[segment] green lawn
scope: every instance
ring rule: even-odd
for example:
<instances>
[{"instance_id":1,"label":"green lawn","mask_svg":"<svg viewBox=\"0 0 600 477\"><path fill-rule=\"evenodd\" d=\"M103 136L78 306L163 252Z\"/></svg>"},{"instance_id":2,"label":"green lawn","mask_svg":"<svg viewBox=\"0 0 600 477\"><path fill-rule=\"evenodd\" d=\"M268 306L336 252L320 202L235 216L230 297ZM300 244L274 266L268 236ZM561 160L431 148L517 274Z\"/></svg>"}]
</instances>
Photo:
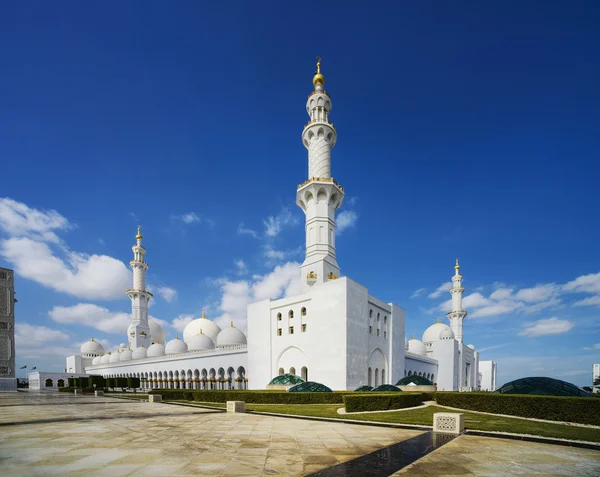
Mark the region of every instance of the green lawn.
<instances>
[{"instance_id":1,"label":"green lawn","mask_svg":"<svg viewBox=\"0 0 600 477\"><path fill-rule=\"evenodd\" d=\"M339 415L336 410L343 405L335 404L287 405L265 404L246 404L246 409L251 411L319 417L404 424L424 425L432 426L434 412L448 412L447 409L434 406L419 409L402 411L361 414ZM522 434L596 442L600 442L600 430L596 428L590 428L532 421L520 418L512 418L488 415L467 411L462 411L465 415L465 429L472 430L495 431ZM222 408L226 407L225 403L193 403L208 406Z\"/></svg>"}]
</instances>

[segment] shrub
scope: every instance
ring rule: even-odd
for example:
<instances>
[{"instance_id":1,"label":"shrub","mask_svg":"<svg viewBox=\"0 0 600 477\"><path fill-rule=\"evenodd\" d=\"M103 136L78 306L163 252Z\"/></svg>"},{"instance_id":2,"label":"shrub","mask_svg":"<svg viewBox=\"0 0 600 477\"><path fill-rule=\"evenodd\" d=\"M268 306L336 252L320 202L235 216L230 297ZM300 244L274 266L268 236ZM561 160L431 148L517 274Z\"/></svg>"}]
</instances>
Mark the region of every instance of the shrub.
<instances>
[{"instance_id":1,"label":"shrub","mask_svg":"<svg viewBox=\"0 0 600 477\"><path fill-rule=\"evenodd\" d=\"M101 376L96 375L92 375L88 377L87 382L87 387L92 388L93 388L96 384L95 389L103 389L105 386L105 381L103 377Z\"/></svg>"},{"instance_id":2,"label":"shrub","mask_svg":"<svg viewBox=\"0 0 600 477\"><path fill-rule=\"evenodd\" d=\"M73 392L73 388L69 386L67 387L63 387L58 389L59 392L68 392L72 393ZM71 379L73 378L68 378Z\"/></svg>"},{"instance_id":3,"label":"shrub","mask_svg":"<svg viewBox=\"0 0 600 477\"><path fill-rule=\"evenodd\" d=\"M469 410L548 420L572 422L596 425L600 425L600 400L582 397L570 397L484 393L448 392L437 392L435 396L438 404L446 406Z\"/></svg>"},{"instance_id":4,"label":"shrub","mask_svg":"<svg viewBox=\"0 0 600 477\"><path fill-rule=\"evenodd\" d=\"M69 378L68 379L68 387L71 388L75 387L75 378L71 377Z\"/></svg>"},{"instance_id":5,"label":"shrub","mask_svg":"<svg viewBox=\"0 0 600 477\"><path fill-rule=\"evenodd\" d=\"M413 393L403 392L405 393L383 394L372 394L350 395L344 395L344 401L346 412L379 411L394 409L400 409L418 406L422 403L423 397L421 393Z\"/></svg>"},{"instance_id":6,"label":"shrub","mask_svg":"<svg viewBox=\"0 0 600 477\"><path fill-rule=\"evenodd\" d=\"M128 384L128 378L124 377L116 377L118 378L113 378L113 387L126 388Z\"/></svg>"},{"instance_id":7,"label":"shrub","mask_svg":"<svg viewBox=\"0 0 600 477\"><path fill-rule=\"evenodd\" d=\"M136 389L140 387L140 378L136 377L128 377L127 380L127 387L131 388Z\"/></svg>"},{"instance_id":8,"label":"shrub","mask_svg":"<svg viewBox=\"0 0 600 477\"><path fill-rule=\"evenodd\" d=\"M353 394L353 391L341 392L299 392L291 393L283 391L255 391L233 390L229 391L213 390L163 390L152 390L150 394L161 394L164 400L188 400L190 394L195 402L217 402L222 403L235 400L250 403L273 404L342 404L344 396L348 394Z\"/></svg>"}]
</instances>

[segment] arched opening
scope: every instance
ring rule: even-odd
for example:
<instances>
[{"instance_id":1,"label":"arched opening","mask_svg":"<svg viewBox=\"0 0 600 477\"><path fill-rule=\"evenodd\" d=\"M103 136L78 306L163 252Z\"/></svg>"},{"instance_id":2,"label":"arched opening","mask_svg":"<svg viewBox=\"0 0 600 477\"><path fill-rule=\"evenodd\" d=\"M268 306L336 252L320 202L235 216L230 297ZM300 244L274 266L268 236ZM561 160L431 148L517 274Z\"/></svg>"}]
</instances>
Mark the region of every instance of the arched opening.
<instances>
[{"instance_id":1,"label":"arched opening","mask_svg":"<svg viewBox=\"0 0 600 477\"><path fill-rule=\"evenodd\" d=\"M410 369L408 372L408 376L412 376L412 372Z\"/></svg>"},{"instance_id":2,"label":"arched opening","mask_svg":"<svg viewBox=\"0 0 600 477\"><path fill-rule=\"evenodd\" d=\"M277 315L277 320L280 321L282 320L282 315L283 314L279 313Z\"/></svg>"},{"instance_id":3,"label":"arched opening","mask_svg":"<svg viewBox=\"0 0 600 477\"><path fill-rule=\"evenodd\" d=\"M372 386L372 368L369 367L368 370L368 385L371 386Z\"/></svg>"},{"instance_id":4,"label":"arched opening","mask_svg":"<svg viewBox=\"0 0 600 477\"><path fill-rule=\"evenodd\" d=\"M385 384L385 369L382 369L381 372L381 384Z\"/></svg>"},{"instance_id":5,"label":"arched opening","mask_svg":"<svg viewBox=\"0 0 600 477\"><path fill-rule=\"evenodd\" d=\"M308 381L308 370L306 366L303 366L301 369L301 376L304 381Z\"/></svg>"},{"instance_id":6,"label":"arched opening","mask_svg":"<svg viewBox=\"0 0 600 477\"><path fill-rule=\"evenodd\" d=\"M285 373L284 368L279 368L278 373L280 375L286 374Z\"/></svg>"},{"instance_id":7,"label":"arched opening","mask_svg":"<svg viewBox=\"0 0 600 477\"><path fill-rule=\"evenodd\" d=\"M227 389L232 390L230 389L234 389L233 383L234 383L235 376L235 372L234 368L230 367L227 370Z\"/></svg>"},{"instance_id":8,"label":"arched opening","mask_svg":"<svg viewBox=\"0 0 600 477\"><path fill-rule=\"evenodd\" d=\"M245 376L245 369L243 366L239 366L237 370L237 376L236 380L238 383L238 389L247 389L247 379Z\"/></svg>"},{"instance_id":9,"label":"arched opening","mask_svg":"<svg viewBox=\"0 0 600 477\"><path fill-rule=\"evenodd\" d=\"M57 382L57 387L61 388L64 387L65 384L64 379L59 379Z\"/></svg>"},{"instance_id":10,"label":"arched opening","mask_svg":"<svg viewBox=\"0 0 600 477\"><path fill-rule=\"evenodd\" d=\"M289 373L293 375L296 375L296 372L295 367L290 367Z\"/></svg>"},{"instance_id":11,"label":"arched opening","mask_svg":"<svg viewBox=\"0 0 600 477\"><path fill-rule=\"evenodd\" d=\"M376 388L379 384L379 369L377 368L375 368L374 385Z\"/></svg>"},{"instance_id":12,"label":"arched opening","mask_svg":"<svg viewBox=\"0 0 600 477\"><path fill-rule=\"evenodd\" d=\"M291 320L294 316L293 310L290 310L288 314L288 316Z\"/></svg>"},{"instance_id":13,"label":"arched opening","mask_svg":"<svg viewBox=\"0 0 600 477\"><path fill-rule=\"evenodd\" d=\"M52 379L46 379L45 382L45 387L53 387L53 383Z\"/></svg>"},{"instance_id":14,"label":"arched opening","mask_svg":"<svg viewBox=\"0 0 600 477\"><path fill-rule=\"evenodd\" d=\"M304 316L306 316L306 308L304 307L302 307L301 311L301 315Z\"/></svg>"}]
</instances>

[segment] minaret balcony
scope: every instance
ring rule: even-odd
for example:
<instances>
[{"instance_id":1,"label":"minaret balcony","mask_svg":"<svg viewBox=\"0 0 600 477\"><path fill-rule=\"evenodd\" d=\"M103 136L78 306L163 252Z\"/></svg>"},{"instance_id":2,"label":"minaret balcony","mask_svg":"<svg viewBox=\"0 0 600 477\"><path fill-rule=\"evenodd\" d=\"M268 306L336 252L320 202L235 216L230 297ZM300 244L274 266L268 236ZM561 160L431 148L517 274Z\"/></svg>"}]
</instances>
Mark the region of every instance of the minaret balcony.
<instances>
[{"instance_id":1,"label":"minaret balcony","mask_svg":"<svg viewBox=\"0 0 600 477\"><path fill-rule=\"evenodd\" d=\"M321 182L332 183L337 186L338 189L342 192L344 192L344 189L335 179L331 178L323 178L313 177L298 185L297 189L300 189L310 183L315 182Z\"/></svg>"}]
</instances>

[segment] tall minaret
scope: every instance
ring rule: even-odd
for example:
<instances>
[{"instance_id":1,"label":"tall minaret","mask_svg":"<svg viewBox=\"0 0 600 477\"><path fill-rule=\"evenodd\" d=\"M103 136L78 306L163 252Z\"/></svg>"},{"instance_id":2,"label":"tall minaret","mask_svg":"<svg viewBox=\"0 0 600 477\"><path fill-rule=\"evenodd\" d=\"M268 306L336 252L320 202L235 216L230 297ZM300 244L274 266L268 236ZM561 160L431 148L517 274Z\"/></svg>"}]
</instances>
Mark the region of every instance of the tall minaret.
<instances>
[{"instance_id":1,"label":"tall minaret","mask_svg":"<svg viewBox=\"0 0 600 477\"><path fill-rule=\"evenodd\" d=\"M462 310L462 296L464 289L462 286L462 276L459 272L460 268L458 258L454 267L455 273L452 278L453 286L449 291L452 297L452 310L446 315L450 321L450 325L455 335L455 339L462 343L463 333L463 319L467 316L467 312Z\"/></svg>"},{"instance_id":2,"label":"tall minaret","mask_svg":"<svg viewBox=\"0 0 600 477\"><path fill-rule=\"evenodd\" d=\"M315 284L338 278L339 274L339 267L336 260L335 245L335 212L342 205L345 190L331 177L331 149L336 143L337 134L333 124L328 120L331 109L331 99L324 89L325 79L321 72L321 59L317 56L317 70L313 80L314 90L309 94L306 107L310 119L304 128L302 135L303 144L308 150L308 180L298 186L296 202L304 211L306 218L306 257L301 267L302 287L305 292Z\"/></svg>"},{"instance_id":3,"label":"tall minaret","mask_svg":"<svg viewBox=\"0 0 600 477\"><path fill-rule=\"evenodd\" d=\"M132 324L129 328L129 339L132 349L142 346L148 348L150 344L150 331L148 319L148 309L152 294L146 290L146 272L149 266L144 260L146 249L141 245L142 237L139 226L136 238L136 243L132 248L134 255L134 259L130 261L130 265L133 271L133 288L126 291L132 302Z\"/></svg>"}]
</instances>

